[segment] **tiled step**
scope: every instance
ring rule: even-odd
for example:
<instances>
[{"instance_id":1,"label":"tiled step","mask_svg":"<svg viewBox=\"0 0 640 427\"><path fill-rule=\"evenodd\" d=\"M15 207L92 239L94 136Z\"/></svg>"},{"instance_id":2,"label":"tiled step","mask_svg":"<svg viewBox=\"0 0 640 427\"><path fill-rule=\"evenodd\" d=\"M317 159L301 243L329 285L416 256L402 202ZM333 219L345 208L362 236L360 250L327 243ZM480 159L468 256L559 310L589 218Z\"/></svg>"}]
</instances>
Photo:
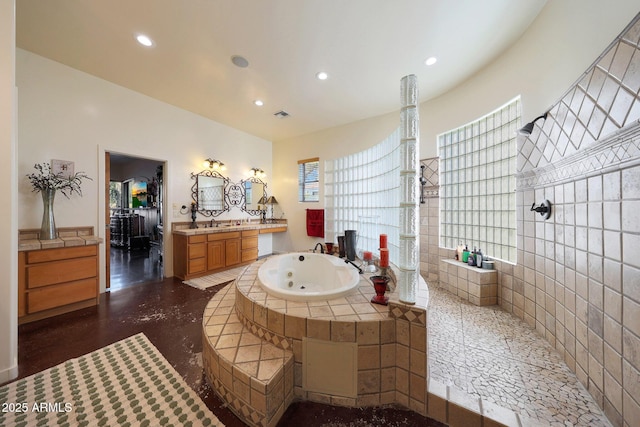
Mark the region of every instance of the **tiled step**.
<instances>
[{"instance_id":1,"label":"tiled step","mask_svg":"<svg viewBox=\"0 0 640 427\"><path fill-rule=\"evenodd\" d=\"M247 424L254 426L269 427L275 425L293 399L294 377L294 366L293 353L257 337L239 321L234 309L235 303L235 284L232 283L218 292L206 307L203 319L203 362L206 373L218 395L228 404L230 409Z\"/></svg>"}]
</instances>

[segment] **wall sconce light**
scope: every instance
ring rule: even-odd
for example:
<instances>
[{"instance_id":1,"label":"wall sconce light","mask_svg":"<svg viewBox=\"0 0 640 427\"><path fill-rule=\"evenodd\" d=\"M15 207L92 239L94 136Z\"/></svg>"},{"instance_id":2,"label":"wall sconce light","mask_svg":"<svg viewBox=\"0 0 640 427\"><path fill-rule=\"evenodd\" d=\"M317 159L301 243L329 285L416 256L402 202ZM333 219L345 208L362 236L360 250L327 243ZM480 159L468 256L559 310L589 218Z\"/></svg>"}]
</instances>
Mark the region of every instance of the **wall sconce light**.
<instances>
[{"instance_id":1,"label":"wall sconce light","mask_svg":"<svg viewBox=\"0 0 640 427\"><path fill-rule=\"evenodd\" d=\"M226 166L221 161L209 158L203 162L203 166L206 168L217 170L225 170Z\"/></svg>"},{"instance_id":2,"label":"wall sconce light","mask_svg":"<svg viewBox=\"0 0 640 427\"><path fill-rule=\"evenodd\" d=\"M547 120L546 119L548 115L548 112L545 112L544 114L536 118L531 122L526 124L526 125L517 131L521 135L527 136L531 135L532 132L534 127L535 122L541 119Z\"/></svg>"},{"instance_id":3,"label":"wall sconce light","mask_svg":"<svg viewBox=\"0 0 640 427\"><path fill-rule=\"evenodd\" d=\"M263 178L267 175L266 174L262 169L256 168L251 168L249 171L250 176L253 177L259 178Z\"/></svg>"}]
</instances>

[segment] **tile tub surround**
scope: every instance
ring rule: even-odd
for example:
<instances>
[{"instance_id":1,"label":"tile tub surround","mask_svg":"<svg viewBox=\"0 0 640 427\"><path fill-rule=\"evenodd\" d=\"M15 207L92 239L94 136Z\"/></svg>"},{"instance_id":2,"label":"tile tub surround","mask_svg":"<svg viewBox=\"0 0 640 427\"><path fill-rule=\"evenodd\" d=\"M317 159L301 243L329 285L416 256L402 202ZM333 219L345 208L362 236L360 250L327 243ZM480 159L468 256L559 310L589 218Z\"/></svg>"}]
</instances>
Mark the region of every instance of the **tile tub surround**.
<instances>
[{"instance_id":1,"label":"tile tub surround","mask_svg":"<svg viewBox=\"0 0 640 427\"><path fill-rule=\"evenodd\" d=\"M440 286L443 287L453 294L458 296L464 300L478 306L497 305L498 274L497 270L490 270L469 266L464 263L455 260L445 259L440 259Z\"/></svg>"},{"instance_id":2,"label":"tile tub surround","mask_svg":"<svg viewBox=\"0 0 640 427\"><path fill-rule=\"evenodd\" d=\"M204 365L207 376L217 392L242 419L252 425L272 425L287 407L281 408L279 403L290 404L290 398L348 407L378 406L396 404L450 425L519 425L515 413L428 378L427 307L429 303L429 291L424 280L420 281L416 305L407 305L397 302L397 293L390 293L390 306L371 304L370 299L375 293L367 275L362 277L359 287L351 295L329 301L293 302L271 297L262 290L257 278L257 272L264 259L249 265L235 282L224 289L207 306L203 320ZM342 343L356 343L358 351L357 384L358 394L354 397L331 395L304 390L302 377L303 343L304 338ZM285 388L270 385L272 378L247 378L247 369L259 376L262 363L268 363L275 383L281 381ZM263 406L254 406L254 395L256 402L272 402L270 417L262 417ZM289 380L289 359L292 355L293 379ZM212 349L220 342L225 342L215 355ZM233 385L237 385L238 393L233 393ZM274 390L277 396L269 396L270 390Z\"/></svg>"},{"instance_id":3,"label":"tile tub surround","mask_svg":"<svg viewBox=\"0 0 640 427\"><path fill-rule=\"evenodd\" d=\"M260 260L247 267L231 286L227 294L235 293L235 312L218 314L229 309L219 307L214 299L206 309L203 321L205 347L214 347L219 340L218 331L242 329L234 338L224 337L230 342L236 340L238 348L247 347L239 341L248 329L251 333L250 341L261 340L283 352L293 356L293 382L289 384L294 398L347 407L373 406L398 403L422 415L426 415L427 387L426 333L426 307L428 303L428 292L424 280L418 295L418 304L409 306L397 302L397 293L391 292L389 307L370 303L375 292L367 274L362 276L359 286L351 295L327 301L293 302L268 296L259 283L257 273L264 260ZM358 351L357 396L347 397L307 391L302 387L302 342L305 337L339 343L356 343ZM251 394L241 409L250 416L260 409L252 407ZM250 419L244 419L255 425L269 425L278 420L264 418L257 424ZM241 376L236 355L231 374ZM207 369L209 379L216 388L218 379ZM230 328L217 323L222 321L238 325ZM228 296L222 304L225 308L231 303L232 297ZM205 359L205 366L213 361ZM283 393L288 396L289 390L285 389ZM288 405L288 397L282 400ZM218 328L210 327L215 322ZM283 372L287 370L285 361Z\"/></svg>"}]
</instances>

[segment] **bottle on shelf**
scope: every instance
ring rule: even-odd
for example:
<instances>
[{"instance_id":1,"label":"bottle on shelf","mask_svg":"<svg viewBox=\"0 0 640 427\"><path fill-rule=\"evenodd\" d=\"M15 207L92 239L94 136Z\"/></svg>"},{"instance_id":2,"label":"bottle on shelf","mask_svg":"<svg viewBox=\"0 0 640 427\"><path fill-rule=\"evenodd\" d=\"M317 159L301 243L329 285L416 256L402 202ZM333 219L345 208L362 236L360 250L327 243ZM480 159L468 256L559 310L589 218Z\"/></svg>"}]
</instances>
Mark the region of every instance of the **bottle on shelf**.
<instances>
[{"instance_id":1,"label":"bottle on shelf","mask_svg":"<svg viewBox=\"0 0 640 427\"><path fill-rule=\"evenodd\" d=\"M463 249L462 242L460 242L456 249L455 258L455 260L461 261L462 259L462 255Z\"/></svg>"},{"instance_id":2,"label":"bottle on shelf","mask_svg":"<svg viewBox=\"0 0 640 427\"><path fill-rule=\"evenodd\" d=\"M474 246L473 252L469 254L468 259L468 265L470 266L474 266L476 265L475 261L476 257L476 249Z\"/></svg>"},{"instance_id":3,"label":"bottle on shelf","mask_svg":"<svg viewBox=\"0 0 640 427\"><path fill-rule=\"evenodd\" d=\"M476 254L476 258L475 262L477 267L480 268L482 268L483 262L484 257L480 248L479 248Z\"/></svg>"},{"instance_id":4,"label":"bottle on shelf","mask_svg":"<svg viewBox=\"0 0 640 427\"><path fill-rule=\"evenodd\" d=\"M465 243L465 246L462 253L462 261L463 263L467 263L468 262L469 252L468 247Z\"/></svg>"}]
</instances>

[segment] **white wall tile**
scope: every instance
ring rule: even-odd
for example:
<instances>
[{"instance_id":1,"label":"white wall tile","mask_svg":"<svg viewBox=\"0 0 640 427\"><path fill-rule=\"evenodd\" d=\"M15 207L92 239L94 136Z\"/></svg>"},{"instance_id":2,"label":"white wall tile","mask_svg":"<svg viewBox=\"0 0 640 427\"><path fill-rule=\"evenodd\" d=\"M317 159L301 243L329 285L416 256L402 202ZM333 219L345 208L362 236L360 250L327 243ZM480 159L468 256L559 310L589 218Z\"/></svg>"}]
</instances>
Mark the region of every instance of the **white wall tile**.
<instances>
[{"instance_id":1,"label":"white wall tile","mask_svg":"<svg viewBox=\"0 0 640 427\"><path fill-rule=\"evenodd\" d=\"M604 250L604 256L612 259L618 261L622 261L621 240L622 236L620 232L612 231L605 231L603 236Z\"/></svg>"},{"instance_id":2,"label":"white wall tile","mask_svg":"<svg viewBox=\"0 0 640 427\"><path fill-rule=\"evenodd\" d=\"M601 201L603 196L602 176L598 175L599 176L593 176L588 179L588 200L591 202L597 201Z\"/></svg>"},{"instance_id":3,"label":"white wall tile","mask_svg":"<svg viewBox=\"0 0 640 427\"><path fill-rule=\"evenodd\" d=\"M603 200L619 200L621 197L621 174L618 170L614 172L608 173L603 176Z\"/></svg>"},{"instance_id":4,"label":"white wall tile","mask_svg":"<svg viewBox=\"0 0 640 427\"><path fill-rule=\"evenodd\" d=\"M639 254L640 244L640 235L625 233L623 236L623 262L629 265L640 268L640 258Z\"/></svg>"},{"instance_id":5,"label":"white wall tile","mask_svg":"<svg viewBox=\"0 0 640 427\"><path fill-rule=\"evenodd\" d=\"M632 232L636 233L640 232L640 200L622 200L622 230L625 232ZM640 248L638 248L638 252L640 255Z\"/></svg>"},{"instance_id":6,"label":"white wall tile","mask_svg":"<svg viewBox=\"0 0 640 427\"><path fill-rule=\"evenodd\" d=\"M623 170L622 173L622 198L626 200L627 199L640 199L640 166L639 166Z\"/></svg>"},{"instance_id":7,"label":"white wall tile","mask_svg":"<svg viewBox=\"0 0 640 427\"><path fill-rule=\"evenodd\" d=\"M615 202L603 202L603 220L604 228L610 230L621 231L621 202L617 201Z\"/></svg>"}]
</instances>

